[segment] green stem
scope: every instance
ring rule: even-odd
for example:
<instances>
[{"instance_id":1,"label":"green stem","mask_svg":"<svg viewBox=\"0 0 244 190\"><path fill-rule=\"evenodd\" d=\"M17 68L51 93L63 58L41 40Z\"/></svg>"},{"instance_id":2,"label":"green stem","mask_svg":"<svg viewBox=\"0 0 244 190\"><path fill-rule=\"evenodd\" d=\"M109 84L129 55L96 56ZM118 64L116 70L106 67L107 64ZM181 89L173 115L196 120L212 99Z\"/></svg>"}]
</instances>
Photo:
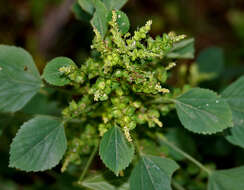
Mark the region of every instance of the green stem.
<instances>
[{"instance_id":1,"label":"green stem","mask_svg":"<svg viewBox=\"0 0 244 190\"><path fill-rule=\"evenodd\" d=\"M94 158L98 150L98 144L100 143L97 143L94 148L90 156L84 169L79 179L79 183L81 183L85 176Z\"/></svg>"},{"instance_id":2,"label":"green stem","mask_svg":"<svg viewBox=\"0 0 244 190\"><path fill-rule=\"evenodd\" d=\"M143 153L141 152L139 143L137 142L139 141L134 141L135 147L138 154L139 158L141 157Z\"/></svg>"},{"instance_id":3,"label":"green stem","mask_svg":"<svg viewBox=\"0 0 244 190\"><path fill-rule=\"evenodd\" d=\"M157 137L167 145L183 156L188 159L188 160L192 162L199 167L199 168L208 173L209 176L211 174L211 170L210 170L204 166L204 165L188 154L180 149L172 143L167 140L164 136L157 134Z\"/></svg>"},{"instance_id":4,"label":"green stem","mask_svg":"<svg viewBox=\"0 0 244 190\"><path fill-rule=\"evenodd\" d=\"M185 190L185 188L183 187L178 183L174 180L172 180L172 186L177 190Z\"/></svg>"}]
</instances>

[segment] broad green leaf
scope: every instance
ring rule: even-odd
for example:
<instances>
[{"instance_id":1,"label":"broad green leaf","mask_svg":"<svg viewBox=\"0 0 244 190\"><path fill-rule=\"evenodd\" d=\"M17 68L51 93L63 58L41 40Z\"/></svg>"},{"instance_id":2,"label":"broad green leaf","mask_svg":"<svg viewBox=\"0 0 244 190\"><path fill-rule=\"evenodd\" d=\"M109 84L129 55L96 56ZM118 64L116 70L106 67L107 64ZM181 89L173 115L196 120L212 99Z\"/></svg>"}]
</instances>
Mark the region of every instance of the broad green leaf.
<instances>
[{"instance_id":1,"label":"broad green leaf","mask_svg":"<svg viewBox=\"0 0 244 190\"><path fill-rule=\"evenodd\" d=\"M223 98L226 100L230 107L232 111L234 126L230 131L231 131L231 135L227 136L227 140L233 144L238 145L244 148L244 76L240 78L228 87L221 93Z\"/></svg>"},{"instance_id":2,"label":"broad green leaf","mask_svg":"<svg viewBox=\"0 0 244 190\"><path fill-rule=\"evenodd\" d=\"M94 6L92 1L90 0L78 0L78 4L80 5L83 10L92 15L94 11Z\"/></svg>"},{"instance_id":3,"label":"broad green leaf","mask_svg":"<svg viewBox=\"0 0 244 190\"><path fill-rule=\"evenodd\" d=\"M91 20L92 16L85 12L78 3L79 2L75 2L72 7L72 11L74 14L77 20L88 22Z\"/></svg>"},{"instance_id":4,"label":"broad green leaf","mask_svg":"<svg viewBox=\"0 0 244 190\"><path fill-rule=\"evenodd\" d=\"M94 15L91 21L92 26L98 30L98 31L101 35L103 37L105 36L108 29L108 24L107 17L109 12L105 6L104 3L99 0L96 0L95 7L96 10Z\"/></svg>"},{"instance_id":5,"label":"broad green leaf","mask_svg":"<svg viewBox=\"0 0 244 190\"><path fill-rule=\"evenodd\" d=\"M231 126L233 126L232 121L232 114L229 106L224 99L222 99L214 92L210 90L206 89L197 88L193 88L184 94L179 97L175 100L177 113L181 122L185 128L191 131L196 133L207 134L211 134L219 132Z\"/></svg>"},{"instance_id":6,"label":"broad green leaf","mask_svg":"<svg viewBox=\"0 0 244 190\"><path fill-rule=\"evenodd\" d=\"M186 59L190 59L194 58L195 49L194 46L194 42L195 42L193 38L191 38L189 39L183 40L175 44L171 50L167 55L168 58L177 58Z\"/></svg>"},{"instance_id":7,"label":"broad green leaf","mask_svg":"<svg viewBox=\"0 0 244 190\"><path fill-rule=\"evenodd\" d=\"M158 157L154 156L143 156L139 162L135 167L132 172L130 179L130 190L171 190L171 177L174 171L176 171L179 167L175 161L165 158Z\"/></svg>"},{"instance_id":8,"label":"broad green leaf","mask_svg":"<svg viewBox=\"0 0 244 190\"><path fill-rule=\"evenodd\" d=\"M42 81L41 80L40 75L30 54L23 49L17 47L4 45L0 45L0 84L1 82L0 89L0 111L5 112L14 112L19 110L24 107L29 100L38 92L42 85Z\"/></svg>"},{"instance_id":9,"label":"broad green leaf","mask_svg":"<svg viewBox=\"0 0 244 190\"><path fill-rule=\"evenodd\" d=\"M129 143L120 129L120 128L115 126L105 133L101 141L99 152L101 158L105 165L117 175L121 171L127 167L132 160L134 155L134 147Z\"/></svg>"},{"instance_id":10,"label":"broad green leaf","mask_svg":"<svg viewBox=\"0 0 244 190\"><path fill-rule=\"evenodd\" d=\"M196 61L200 72L205 73L214 74L215 77L219 75L222 71L224 63L224 54L222 49L217 47L210 47L212 48L207 48L200 52L198 56Z\"/></svg>"},{"instance_id":11,"label":"broad green leaf","mask_svg":"<svg viewBox=\"0 0 244 190\"><path fill-rule=\"evenodd\" d=\"M65 57L58 57L53 59L49 62L48 62L44 69L43 76L46 81L51 84L57 86L62 86L66 85L70 83L70 81L67 77L63 76L63 74L58 70L62 67L71 66L76 66L74 62L70 59Z\"/></svg>"},{"instance_id":12,"label":"broad green leaf","mask_svg":"<svg viewBox=\"0 0 244 190\"><path fill-rule=\"evenodd\" d=\"M62 121L53 118L48 116L38 116L23 124L18 132L11 145L10 154L10 162L9 166L17 168L21 170L28 171L43 171L51 168L57 165L62 158L65 152L67 146L64 128Z\"/></svg>"},{"instance_id":13,"label":"broad green leaf","mask_svg":"<svg viewBox=\"0 0 244 190\"><path fill-rule=\"evenodd\" d=\"M126 3L128 0L103 0L104 3L108 9L109 10L117 9L118 10L122 8Z\"/></svg>"},{"instance_id":14,"label":"broad green leaf","mask_svg":"<svg viewBox=\"0 0 244 190\"><path fill-rule=\"evenodd\" d=\"M209 177L208 186L208 190L243 190L244 188L244 166L241 167L224 170L219 170L212 172L212 173Z\"/></svg>"},{"instance_id":15,"label":"broad green leaf","mask_svg":"<svg viewBox=\"0 0 244 190\"><path fill-rule=\"evenodd\" d=\"M129 185L128 183L119 184L119 185L111 183L105 179L103 175L99 174L101 175L96 175L88 178L81 182L80 184L85 187L92 190L130 190ZM115 182L110 179L108 179L112 182Z\"/></svg>"},{"instance_id":16,"label":"broad green leaf","mask_svg":"<svg viewBox=\"0 0 244 190\"><path fill-rule=\"evenodd\" d=\"M124 12L120 11L116 11L117 18L117 22L119 30L122 34L124 34L128 32L130 27L130 23L128 18L126 14ZM108 21L111 21L112 19L112 12L111 10L108 16Z\"/></svg>"}]
</instances>

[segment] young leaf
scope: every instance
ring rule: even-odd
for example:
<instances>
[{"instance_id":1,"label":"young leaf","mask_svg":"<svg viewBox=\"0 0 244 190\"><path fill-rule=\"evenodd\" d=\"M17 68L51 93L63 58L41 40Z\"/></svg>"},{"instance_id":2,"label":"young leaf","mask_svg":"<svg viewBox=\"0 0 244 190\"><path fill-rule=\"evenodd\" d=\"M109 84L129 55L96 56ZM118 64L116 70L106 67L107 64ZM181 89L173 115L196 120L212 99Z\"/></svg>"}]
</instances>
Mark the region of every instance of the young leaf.
<instances>
[{"instance_id":1,"label":"young leaf","mask_svg":"<svg viewBox=\"0 0 244 190\"><path fill-rule=\"evenodd\" d=\"M109 10L117 9L118 10L122 8L126 3L128 0L103 0L103 1L108 9Z\"/></svg>"},{"instance_id":2,"label":"young leaf","mask_svg":"<svg viewBox=\"0 0 244 190\"><path fill-rule=\"evenodd\" d=\"M101 35L103 37L105 36L108 29L108 25L107 18L109 12L108 11L103 2L100 1L102 0L96 0L95 6L96 10L94 15L91 21L92 26L98 30L98 31Z\"/></svg>"},{"instance_id":3,"label":"young leaf","mask_svg":"<svg viewBox=\"0 0 244 190\"><path fill-rule=\"evenodd\" d=\"M132 172L130 179L130 190L163 190L171 190L171 177L174 171L175 171L179 168L178 164L174 161L166 158L164 158L153 156L143 156L139 162L135 167Z\"/></svg>"},{"instance_id":4,"label":"young leaf","mask_svg":"<svg viewBox=\"0 0 244 190\"><path fill-rule=\"evenodd\" d=\"M41 87L42 83L40 75L30 54L23 49L12 46L0 45L0 84L1 82L0 89L0 111L5 112L14 112L19 110L24 107L29 100L38 92Z\"/></svg>"},{"instance_id":5,"label":"young leaf","mask_svg":"<svg viewBox=\"0 0 244 190\"><path fill-rule=\"evenodd\" d=\"M66 85L70 83L70 81L67 77L63 76L63 74L58 70L62 67L71 66L76 66L74 62L70 59L65 57L58 57L53 59L45 66L43 74L44 79L49 83L56 86L62 86Z\"/></svg>"},{"instance_id":6,"label":"young leaf","mask_svg":"<svg viewBox=\"0 0 244 190\"><path fill-rule=\"evenodd\" d=\"M205 73L213 74L216 76L217 76L221 73L224 63L224 54L222 49L217 47L210 47L212 48L203 49L205 50L201 51L197 58L196 62L197 62L199 69L200 72Z\"/></svg>"},{"instance_id":7,"label":"young leaf","mask_svg":"<svg viewBox=\"0 0 244 190\"><path fill-rule=\"evenodd\" d=\"M244 189L244 168L243 166L241 167L224 170L214 171L209 177L208 186L208 190L240 190Z\"/></svg>"},{"instance_id":8,"label":"young leaf","mask_svg":"<svg viewBox=\"0 0 244 190\"><path fill-rule=\"evenodd\" d=\"M96 175L92 177L86 179L80 183L83 186L92 190L123 190L130 190L129 185L128 183L123 183L123 184L118 186L118 187L113 184L109 183L104 177L104 176L100 174L101 175Z\"/></svg>"},{"instance_id":9,"label":"young leaf","mask_svg":"<svg viewBox=\"0 0 244 190\"><path fill-rule=\"evenodd\" d=\"M82 9L91 15L93 14L94 10L94 6L92 1L90 0L78 0L78 4L80 5Z\"/></svg>"},{"instance_id":10,"label":"young leaf","mask_svg":"<svg viewBox=\"0 0 244 190\"><path fill-rule=\"evenodd\" d=\"M127 140L124 135L121 131L120 128L115 126L105 133L101 141L99 152L100 155L102 160L106 166L110 169L117 175L121 171L127 167L132 160L134 155L134 147Z\"/></svg>"},{"instance_id":11,"label":"young leaf","mask_svg":"<svg viewBox=\"0 0 244 190\"><path fill-rule=\"evenodd\" d=\"M186 59L190 59L194 58L195 49L194 46L194 42L195 42L193 38L191 38L189 39L183 40L175 44L171 50L167 55L168 58L177 58Z\"/></svg>"},{"instance_id":12,"label":"young leaf","mask_svg":"<svg viewBox=\"0 0 244 190\"><path fill-rule=\"evenodd\" d=\"M216 133L222 131L227 128L233 125L232 122L232 114L230 108L224 99L219 98L216 93L207 89L194 88L179 97L175 100L177 113L181 122L185 128L195 133L210 134Z\"/></svg>"},{"instance_id":13,"label":"young leaf","mask_svg":"<svg viewBox=\"0 0 244 190\"><path fill-rule=\"evenodd\" d=\"M238 145L244 148L244 76L243 76L233 83L228 87L221 93L222 97L226 100L230 107L232 111L234 126L230 131L231 131L231 135L227 136L227 140L233 144Z\"/></svg>"},{"instance_id":14,"label":"young leaf","mask_svg":"<svg viewBox=\"0 0 244 190\"><path fill-rule=\"evenodd\" d=\"M124 12L120 11L116 11L117 18L117 22L119 30L122 34L126 34L129 30L130 26L130 24L129 20L127 16ZM111 10L108 16L108 21L111 21L112 19L112 12Z\"/></svg>"},{"instance_id":15,"label":"young leaf","mask_svg":"<svg viewBox=\"0 0 244 190\"><path fill-rule=\"evenodd\" d=\"M41 171L49 169L57 165L63 156L65 152L67 144L65 134L64 127L61 121L48 116L38 116L23 124L18 132L11 145L10 154L10 160L9 167L15 167L21 170L28 171Z\"/></svg>"}]
</instances>

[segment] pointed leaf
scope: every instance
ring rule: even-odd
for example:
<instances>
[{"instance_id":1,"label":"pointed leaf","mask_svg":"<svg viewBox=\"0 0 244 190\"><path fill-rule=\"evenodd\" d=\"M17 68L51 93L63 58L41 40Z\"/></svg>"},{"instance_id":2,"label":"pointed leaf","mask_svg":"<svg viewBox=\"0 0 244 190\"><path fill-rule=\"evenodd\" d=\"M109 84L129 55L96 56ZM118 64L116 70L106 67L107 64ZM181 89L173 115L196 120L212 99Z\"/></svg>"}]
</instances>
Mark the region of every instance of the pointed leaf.
<instances>
[{"instance_id":1,"label":"pointed leaf","mask_svg":"<svg viewBox=\"0 0 244 190\"><path fill-rule=\"evenodd\" d=\"M24 107L27 102L38 92L41 87L42 83L40 75L30 54L23 49L12 46L0 45L0 84L1 82L0 89L0 111L5 112L14 112L19 110Z\"/></svg>"},{"instance_id":2,"label":"pointed leaf","mask_svg":"<svg viewBox=\"0 0 244 190\"><path fill-rule=\"evenodd\" d=\"M62 67L71 66L76 66L74 62L70 59L65 57L58 57L53 59L45 66L43 74L44 79L49 83L56 86L62 86L66 85L70 83L70 81L67 77L63 76L63 74L58 70Z\"/></svg>"},{"instance_id":3,"label":"pointed leaf","mask_svg":"<svg viewBox=\"0 0 244 190\"><path fill-rule=\"evenodd\" d=\"M223 98L226 100L230 107L232 111L234 126L230 131L231 131L231 135L227 136L227 140L233 144L238 145L244 148L244 76L240 78L228 87L221 93Z\"/></svg>"},{"instance_id":4,"label":"pointed leaf","mask_svg":"<svg viewBox=\"0 0 244 190\"><path fill-rule=\"evenodd\" d=\"M233 125L232 122L232 114L230 109L227 103L222 98L218 97L216 93L207 89L194 88L179 97L175 100L177 113L181 122L185 128L195 133L210 134L216 133L222 131L227 128Z\"/></svg>"},{"instance_id":5,"label":"pointed leaf","mask_svg":"<svg viewBox=\"0 0 244 190\"><path fill-rule=\"evenodd\" d=\"M107 17L109 12L105 6L104 3L99 0L96 0L95 6L96 10L94 15L91 21L92 26L98 30L98 31L101 35L103 38L106 34L108 29L108 24Z\"/></svg>"},{"instance_id":6,"label":"pointed leaf","mask_svg":"<svg viewBox=\"0 0 244 190\"><path fill-rule=\"evenodd\" d=\"M208 186L208 190L240 190L244 189L244 168L243 166L241 167L224 170L214 171L209 177Z\"/></svg>"},{"instance_id":7,"label":"pointed leaf","mask_svg":"<svg viewBox=\"0 0 244 190\"><path fill-rule=\"evenodd\" d=\"M175 44L174 45L170 52L167 55L168 58L175 58L186 59L190 59L194 58L195 49L194 46L194 42L195 42L193 38L188 39L184 40L183 40Z\"/></svg>"},{"instance_id":8,"label":"pointed leaf","mask_svg":"<svg viewBox=\"0 0 244 190\"><path fill-rule=\"evenodd\" d=\"M11 145L10 154L10 167L15 167L21 170L28 171L41 171L49 169L57 165L63 156L65 152L67 144L65 135L64 128L62 121L53 118L48 116L38 116L33 119L23 124L18 132Z\"/></svg>"},{"instance_id":9,"label":"pointed leaf","mask_svg":"<svg viewBox=\"0 0 244 190\"><path fill-rule=\"evenodd\" d=\"M179 168L178 164L174 161L166 158L164 158L153 156L143 156L139 162L135 167L132 172L130 179L130 190L163 190L171 190L171 177L174 171L175 171Z\"/></svg>"},{"instance_id":10,"label":"pointed leaf","mask_svg":"<svg viewBox=\"0 0 244 190\"><path fill-rule=\"evenodd\" d=\"M119 186L111 183L105 179L103 175L95 175L97 176L90 177L86 179L80 183L81 185L92 190L130 190L129 185L128 183L124 183L120 185Z\"/></svg>"},{"instance_id":11,"label":"pointed leaf","mask_svg":"<svg viewBox=\"0 0 244 190\"><path fill-rule=\"evenodd\" d=\"M119 10L120 9L125 5L128 0L103 0L103 1L105 4L108 10L112 10L115 9Z\"/></svg>"},{"instance_id":12,"label":"pointed leaf","mask_svg":"<svg viewBox=\"0 0 244 190\"><path fill-rule=\"evenodd\" d=\"M117 175L121 171L127 167L132 160L134 155L134 147L129 143L120 129L120 128L115 126L105 133L101 141L99 152L100 155L102 160L106 166L110 169Z\"/></svg>"}]
</instances>

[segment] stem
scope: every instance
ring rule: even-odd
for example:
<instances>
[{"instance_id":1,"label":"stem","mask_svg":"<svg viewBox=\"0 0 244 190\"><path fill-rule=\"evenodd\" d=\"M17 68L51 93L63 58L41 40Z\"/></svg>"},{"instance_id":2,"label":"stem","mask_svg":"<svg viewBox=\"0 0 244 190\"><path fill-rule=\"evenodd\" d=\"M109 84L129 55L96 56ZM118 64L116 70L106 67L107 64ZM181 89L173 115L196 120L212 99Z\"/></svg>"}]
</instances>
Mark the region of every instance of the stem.
<instances>
[{"instance_id":1,"label":"stem","mask_svg":"<svg viewBox=\"0 0 244 190\"><path fill-rule=\"evenodd\" d=\"M190 161L192 162L199 167L199 168L208 173L209 176L211 174L211 170L210 170L207 168L202 164L194 158L185 152L180 149L176 146L167 140L165 137L158 134L157 133L157 137L170 147L180 154L186 158Z\"/></svg>"},{"instance_id":2,"label":"stem","mask_svg":"<svg viewBox=\"0 0 244 190\"><path fill-rule=\"evenodd\" d=\"M139 145L138 141L135 141L135 144L134 142L136 150L138 154L138 158L140 158L143 154L140 149L140 145Z\"/></svg>"},{"instance_id":3,"label":"stem","mask_svg":"<svg viewBox=\"0 0 244 190\"><path fill-rule=\"evenodd\" d=\"M81 183L85 176L94 158L97 152L98 148L98 143L97 143L94 148L90 156L84 169L79 179L79 183Z\"/></svg>"},{"instance_id":4,"label":"stem","mask_svg":"<svg viewBox=\"0 0 244 190\"><path fill-rule=\"evenodd\" d=\"M185 188L183 187L178 183L174 180L172 180L172 186L177 190L185 190Z\"/></svg>"}]
</instances>

